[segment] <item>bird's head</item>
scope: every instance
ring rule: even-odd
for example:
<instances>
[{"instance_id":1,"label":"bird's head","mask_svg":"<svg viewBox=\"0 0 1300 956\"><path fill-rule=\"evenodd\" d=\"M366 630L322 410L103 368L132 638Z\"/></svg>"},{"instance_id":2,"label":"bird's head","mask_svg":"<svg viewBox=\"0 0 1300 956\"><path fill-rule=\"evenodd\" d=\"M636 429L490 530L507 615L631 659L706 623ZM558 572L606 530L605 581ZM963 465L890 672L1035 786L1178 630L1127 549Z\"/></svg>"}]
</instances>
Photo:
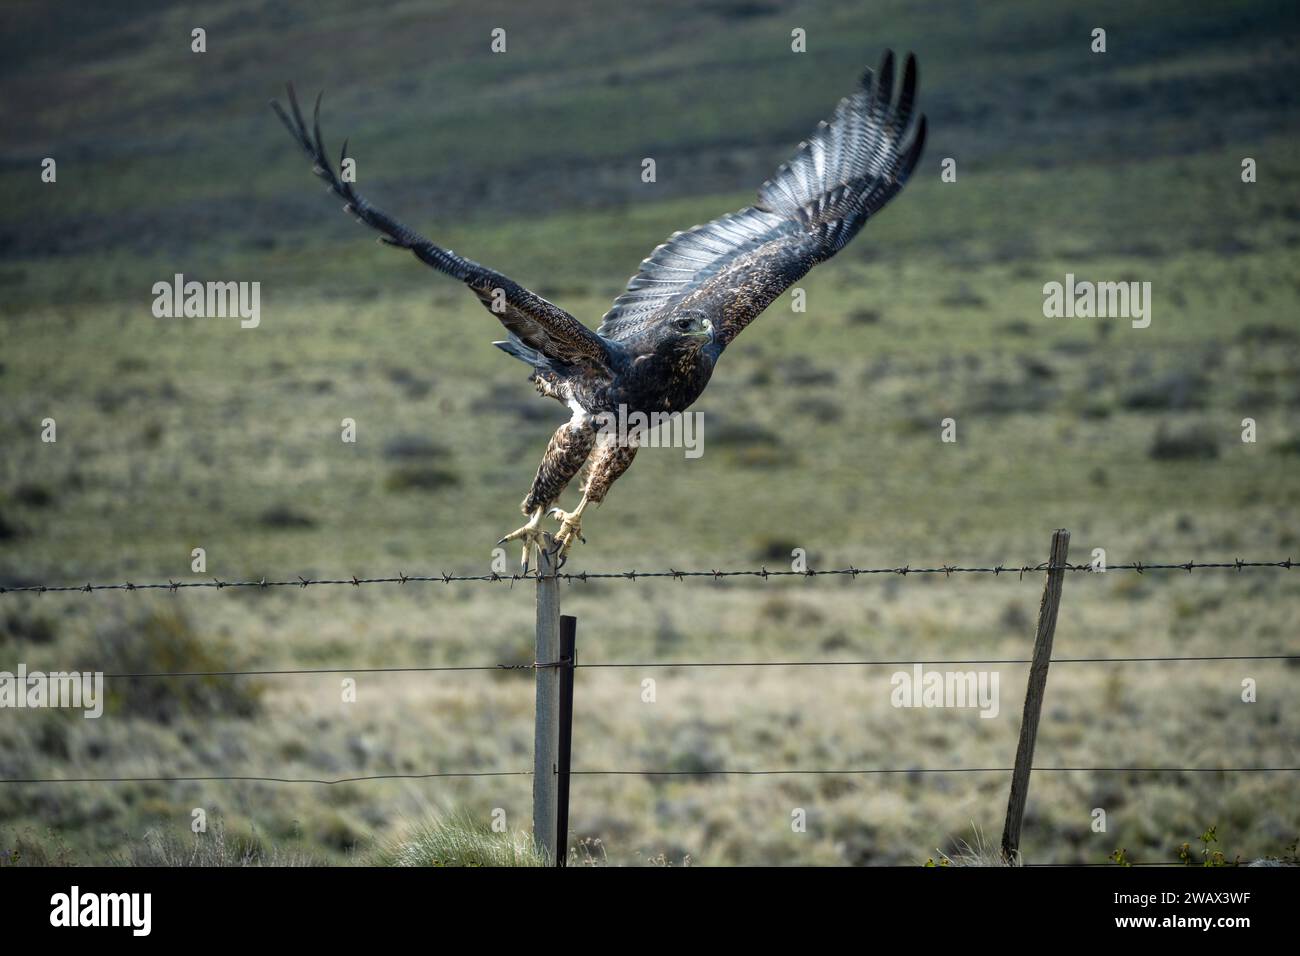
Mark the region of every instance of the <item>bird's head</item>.
<instances>
[{"instance_id":1,"label":"bird's head","mask_svg":"<svg viewBox=\"0 0 1300 956\"><path fill-rule=\"evenodd\" d=\"M677 354L695 352L714 341L716 330L712 321L702 310L686 310L676 314L663 326L658 346L659 350Z\"/></svg>"}]
</instances>

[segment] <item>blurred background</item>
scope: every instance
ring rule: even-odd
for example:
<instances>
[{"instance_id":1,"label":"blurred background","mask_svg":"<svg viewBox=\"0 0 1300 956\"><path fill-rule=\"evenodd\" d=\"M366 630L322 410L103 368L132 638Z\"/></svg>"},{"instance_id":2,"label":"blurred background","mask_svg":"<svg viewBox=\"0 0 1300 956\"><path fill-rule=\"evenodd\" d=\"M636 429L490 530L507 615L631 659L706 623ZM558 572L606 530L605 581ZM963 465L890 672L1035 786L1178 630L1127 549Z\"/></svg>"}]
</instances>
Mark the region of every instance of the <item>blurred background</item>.
<instances>
[{"instance_id":1,"label":"blurred background","mask_svg":"<svg viewBox=\"0 0 1300 956\"><path fill-rule=\"evenodd\" d=\"M43 3L2 10L0 185L0 584L486 572L563 409L534 395L523 367L490 346L500 327L459 284L375 243L328 198L266 104L292 80L307 101L323 88L322 126L332 151L349 137L362 194L442 245L496 268L594 325L645 255L670 233L739 208L888 47L917 53L930 142L913 182L842 254L806 277L807 314L792 313L788 292L729 349L703 399L704 455L648 448L589 520L568 570L784 566L803 547L813 568L1042 562L1054 527L1070 528L1075 561L1105 547L1109 561L1274 560L1296 554L1300 508L1299 14L1283 3L792 3L764 0L640 4L353 2ZM683 776L593 775L574 778L571 834L608 863L915 864L1002 829L1006 774L718 776L709 769L1004 767L1013 761L1026 668L1002 665L1000 715L891 707L891 667L666 668L578 671L574 768L680 770ZM50 710L0 713L0 778L257 775L303 777L529 769L533 678L529 672L359 674L356 703L341 702L339 674L111 681L103 719ZM0 666L134 672L493 664L533 660L531 586L429 584L371 588L0 596ZM1005 576L566 585L584 662L1026 658L1042 579ZM529 826L529 777L373 781L329 787L260 783L0 784L0 843L31 861L130 862L187 839L194 807L274 860L361 861L443 814ZM1300 672L1292 660L1058 665L1051 673L1036 766L1295 766ZM1027 861L1101 863L1119 846L1136 860L1168 860L1212 824L1229 858L1282 854L1300 830L1296 773L1037 773L1023 833ZM1299 582L1287 571L1073 575L1066 583L1055 654L1065 657L1295 654ZM152 285L178 273L188 280L261 282L261 321L154 318ZM1043 318L1043 286L1065 278L1153 283L1152 321ZM943 417L958 421L956 444L938 441ZM357 421L357 443L340 442L341 419ZM1258 681L1258 703L1241 703L1243 679ZM58 443L40 441L42 419L56 419ZM1242 418L1256 419L1258 442L1241 442ZM1095 27L1107 30L1107 53L1090 51ZM57 182L41 182L43 158L57 160ZM656 159L657 182L640 181L643 158ZM792 832L792 809L807 810L807 833ZM807 53L790 52L794 28L806 30Z\"/></svg>"}]
</instances>

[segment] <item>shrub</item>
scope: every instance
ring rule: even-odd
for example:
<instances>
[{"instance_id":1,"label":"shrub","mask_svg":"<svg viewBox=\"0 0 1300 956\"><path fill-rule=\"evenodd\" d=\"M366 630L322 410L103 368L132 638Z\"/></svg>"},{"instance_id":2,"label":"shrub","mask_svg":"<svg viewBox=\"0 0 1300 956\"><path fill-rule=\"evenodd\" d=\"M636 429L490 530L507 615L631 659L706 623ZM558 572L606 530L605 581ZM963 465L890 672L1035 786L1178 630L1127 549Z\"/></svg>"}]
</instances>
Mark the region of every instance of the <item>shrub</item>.
<instances>
[{"instance_id":1,"label":"shrub","mask_svg":"<svg viewBox=\"0 0 1300 956\"><path fill-rule=\"evenodd\" d=\"M265 509L258 518L259 523L265 527L280 529L303 529L315 527L316 523L314 518L285 504L278 504Z\"/></svg>"},{"instance_id":2,"label":"shrub","mask_svg":"<svg viewBox=\"0 0 1300 956\"><path fill-rule=\"evenodd\" d=\"M1124 395L1122 403L1125 408L1136 411L1198 409L1206 407L1209 381L1202 373L1192 370L1175 370L1156 380L1135 386Z\"/></svg>"},{"instance_id":3,"label":"shrub","mask_svg":"<svg viewBox=\"0 0 1300 956\"><path fill-rule=\"evenodd\" d=\"M385 490L392 492L417 491L432 491L459 486L461 478L454 472L445 468L434 466L406 466L392 470L384 482Z\"/></svg>"},{"instance_id":4,"label":"shrub","mask_svg":"<svg viewBox=\"0 0 1300 956\"><path fill-rule=\"evenodd\" d=\"M393 460L414 460L447 458L451 454L446 447L430 439L420 435L400 435L385 443L383 450L384 457Z\"/></svg>"},{"instance_id":5,"label":"shrub","mask_svg":"<svg viewBox=\"0 0 1300 956\"><path fill-rule=\"evenodd\" d=\"M54 494L47 486L32 482L27 482L17 486L13 492L13 498L21 504L34 508L46 508L54 503Z\"/></svg>"},{"instance_id":6,"label":"shrub","mask_svg":"<svg viewBox=\"0 0 1300 956\"><path fill-rule=\"evenodd\" d=\"M1180 460L1213 459L1218 457L1217 438L1213 431L1204 425L1194 425L1173 432L1162 425L1158 429L1149 449L1150 456L1157 460Z\"/></svg>"},{"instance_id":7,"label":"shrub","mask_svg":"<svg viewBox=\"0 0 1300 956\"><path fill-rule=\"evenodd\" d=\"M23 530L15 521L8 519L2 511L0 511L0 541L15 539L21 535Z\"/></svg>"},{"instance_id":8,"label":"shrub","mask_svg":"<svg viewBox=\"0 0 1300 956\"><path fill-rule=\"evenodd\" d=\"M181 610L168 608L129 618L119 618L98 627L94 644L99 652L84 669L116 674L172 672L207 675L167 680L144 678L107 678L105 682L106 709L168 724L183 716L253 717L259 712L263 686L253 678L216 676L215 672L241 669L246 663L229 642L198 634Z\"/></svg>"},{"instance_id":9,"label":"shrub","mask_svg":"<svg viewBox=\"0 0 1300 956\"><path fill-rule=\"evenodd\" d=\"M24 613L15 608L8 611L0 622L0 643L4 643L11 638L17 641L35 644L49 644L56 638L56 626L51 618L39 613Z\"/></svg>"}]
</instances>

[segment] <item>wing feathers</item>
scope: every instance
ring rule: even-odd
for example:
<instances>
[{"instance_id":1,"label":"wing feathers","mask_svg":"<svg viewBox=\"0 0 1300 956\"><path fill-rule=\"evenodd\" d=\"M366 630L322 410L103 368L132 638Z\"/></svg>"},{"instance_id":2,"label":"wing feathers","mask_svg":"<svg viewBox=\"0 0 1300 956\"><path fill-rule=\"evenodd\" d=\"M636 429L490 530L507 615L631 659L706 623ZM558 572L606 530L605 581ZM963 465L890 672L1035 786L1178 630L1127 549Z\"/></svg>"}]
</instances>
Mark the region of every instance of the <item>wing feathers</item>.
<instances>
[{"instance_id":1,"label":"wing feathers","mask_svg":"<svg viewBox=\"0 0 1300 956\"><path fill-rule=\"evenodd\" d=\"M496 272L438 246L371 205L334 171L326 155L320 124L320 95L316 99L310 132L291 84L287 89L291 115L275 101L270 102L273 110L313 162L313 171L345 204L344 209L361 223L375 229L383 243L410 251L421 261L464 282L509 331L529 347L551 359L567 364L582 364L607 368L610 360L606 342L564 310ZM340 169L347 154L346 140L339 161Z\"/></svg>"},{"instance_id":2,"label":"wing feathers","mask_svg":"<svg viewBox=\"0 0 1300 956\"><path fill-rule=\"evenodd\" d=\"M642 329L657 316L667 302L712 276L738 256L759 247L793 227L778 215L751 207L687 231L676 233L658 247L642 262L638 274L630 280L626 292L619 296L597 331L606 338L625 338L627 333Z\"/></svg>"},{"instance_id":3,"label":"wing feathers","mask_svg":"<svg viewBox=\"0 0 1300 956\"><path fill-rule=\"evenodd\" d=\"M908 142L919 76L914 56L907 55L894 102L896 66L893 51L885 51L879 71L865 70L859 89L839 102L829 122L820 122L813 133L759 190L757 204L672 236L652 252L604 317L598 333L608 338L628 341L689 303L709 308L727 342L791 283L844 246L870 217L900 190L915 167L925 141L925 122L922 116Z\"/></svg>"}]
</instances>

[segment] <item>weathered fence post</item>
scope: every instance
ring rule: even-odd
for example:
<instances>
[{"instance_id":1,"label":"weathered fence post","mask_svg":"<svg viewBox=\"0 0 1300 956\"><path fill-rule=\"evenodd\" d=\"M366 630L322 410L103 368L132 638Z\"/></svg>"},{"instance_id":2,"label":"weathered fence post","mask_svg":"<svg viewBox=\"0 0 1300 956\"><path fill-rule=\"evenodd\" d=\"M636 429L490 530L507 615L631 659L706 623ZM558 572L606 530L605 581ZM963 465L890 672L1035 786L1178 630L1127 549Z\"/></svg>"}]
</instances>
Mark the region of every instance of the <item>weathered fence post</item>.
<instances>
[{"instance_id":1,"label":"weathered fence post","mask_svg":"<svg viewBox=\"0 0 1300 956\"><path fill-rule=\"evenodd\" d=\"M539 551L536 585L536 610L535 677L536 682L533 781L533 841L553 862L556 858L557 790L560 668L556 664L559 659L560 601L555 559L550 552L553 542L548 535Z\"/></svg>"},{"instance_id":2,"label":"weathered fence post","mask_svg":"<svg viewBox=\"0 0 1300 956\"><path fill-rule=\"evenodd\" d=\"M576 665L576 617L569 615L560 615L560 652L559 727L557 807L557 831L555 865L562 868L567 864L570 780L574 681L574 669Z\"/></svg>"},{"instance_id":3,"label":"weathered fence post","mask_svg":"<svg viewBox=\"0 0 1300 956\"><path fill-rule=\"evenodd\" d=\"M1070 536L1067 530L1057 529L1053 535L1047 574L1041 600L1036 634L1023 711L1018 744L1001 847L1003 859L1012 865L1018 861L1021 826L1026 803L1038 727L1050 662L1055 629L1060 603Z\"/></svg>"}]
</instances>

